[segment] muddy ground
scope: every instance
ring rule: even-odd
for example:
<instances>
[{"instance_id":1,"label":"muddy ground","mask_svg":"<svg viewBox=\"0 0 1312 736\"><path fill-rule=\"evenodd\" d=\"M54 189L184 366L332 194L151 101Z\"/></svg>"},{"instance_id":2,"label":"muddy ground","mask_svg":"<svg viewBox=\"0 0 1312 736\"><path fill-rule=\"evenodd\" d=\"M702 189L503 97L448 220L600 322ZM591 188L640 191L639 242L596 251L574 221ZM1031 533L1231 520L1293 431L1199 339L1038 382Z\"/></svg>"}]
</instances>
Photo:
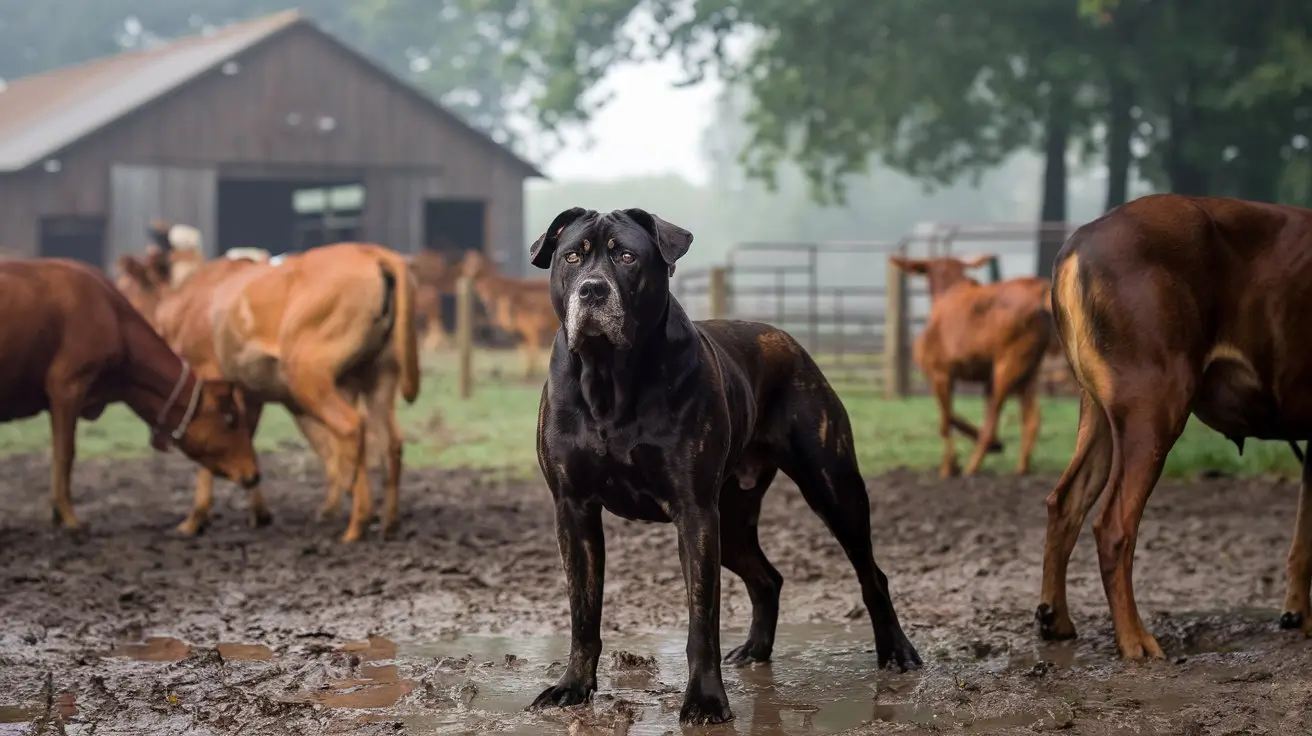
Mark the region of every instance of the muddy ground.
<instances>
[{"instance_id":1,"label":"muddy ground","mask_svg":"<svg viewBox=\"0 0 1312 736\"><path fill-rule=\"evenodd\" d=\"M276 520L270 529L247 529L244 500L235 488L217 488L215 523L201 539L181 539L172 531L189 504L191 471L177 458L79 464L75 477L75 505L89 532L72 538L49 524L47 465L43 458L0 459L0 734L673 733L683 678L684 597L672 529L608 519L603 687L593 707L535 717L519 712L565 660L568 612L546 489L471 473L412 471L406 475L400 538L345 547L336 541L341 526L314 520L323 482L312 462L266 459L267 495ZM1170 659L1146 666L1118 663L1089 533L1083 535L1072 564L1071 601L1082 638L1072 645L1039 645L1032 630L1049 479L986 478L947 484L908 472L870 479L877 556L889 575L902 622L927 663L915 674L877 673L855 579L841 550L791 487L782 481L767 499L762 521L762 545L785 578L780 635L773 666L724 673L738 720L709 734L982 733L1302 734L1312 732L1312 642L1276 627L1297 487L1276 480L1214 480L1160 486L1150 503L1139 545L1135 578L1140 606ZM742 638L751 608L740 581L726 576L723 615L725 650Z\"/></svg>"}]
</instances>

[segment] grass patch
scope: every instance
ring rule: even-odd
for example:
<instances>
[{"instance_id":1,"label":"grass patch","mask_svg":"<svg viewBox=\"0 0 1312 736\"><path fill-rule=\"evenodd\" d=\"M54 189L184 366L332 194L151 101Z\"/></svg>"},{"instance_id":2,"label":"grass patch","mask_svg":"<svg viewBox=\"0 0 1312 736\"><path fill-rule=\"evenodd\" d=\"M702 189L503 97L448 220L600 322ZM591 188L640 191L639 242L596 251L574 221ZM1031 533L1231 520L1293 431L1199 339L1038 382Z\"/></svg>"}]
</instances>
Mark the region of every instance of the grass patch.
<instances>
[{"instance_id":1,"label":"grass patch","mask_svg":"<svg viewBox=\"0 0 1312 736\"><path fill-rule=\"evenodd\" d=\"M412 407L400 402L400 420L407 439L407 465L499 469L514 477L537 478L534 431L541 384L518 381L522 368L516 353L505 351L480 353L475 357L476 385L474 397L462 401L457 395L454 357L448 352L424 356L425 376L419 400ZM918 397L888 401L867 390L839 386L852 421L862 471L871 475L902 467L935 471L941 458L941 443L937 433L937 410L932 398ZM1274 474L1296 477L1299 469L1286 443L1249 441L1241 458L1233 444L1192 418L1168 459L1164 474L1180 478L1211 470L1237 475ZM148 455L148 428L122 406L113 406L96 422L79 423L78 453L80 458L118 458ZM1036 472L1056 474L1064 470L1074 448L1079 404L1072 399L1041 399L1043 423L1032 464ZM48 418L43 415L24 421L0 425L0 454L49 452ZM269 407L261 424L256 445L262 452L303 451L308 448L283 408ZM1019 453L1019 410L1013 401L1004 410L1001 432L1006 452L986 458L985 469L1000 473L1011 473ZM959 413L977 423L984 412L981 398L960 396L955 403ZM961 437L956 443L960 462L965 463L970 447Z\"/></svg>"}]
</instances>

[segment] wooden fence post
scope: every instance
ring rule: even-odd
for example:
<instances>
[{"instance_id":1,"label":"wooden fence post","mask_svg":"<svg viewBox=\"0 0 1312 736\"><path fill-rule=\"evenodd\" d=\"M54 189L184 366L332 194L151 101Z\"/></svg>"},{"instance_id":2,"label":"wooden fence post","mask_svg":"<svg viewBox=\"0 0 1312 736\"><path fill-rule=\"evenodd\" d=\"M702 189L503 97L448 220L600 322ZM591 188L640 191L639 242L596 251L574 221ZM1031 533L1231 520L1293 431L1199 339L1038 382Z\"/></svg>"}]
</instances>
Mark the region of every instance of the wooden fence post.
<instances>
[{"instance_id":1,"label":"wooden fence post","mask_svg":"<svg viewBox=\"0 0 1312 736\"><path fill-rule=\"evenodd\" d=\"M462 276L457 282L456 295L456 344L458 355L458 384L460 397L467 399L472 395L473 389L472 365L474 309L472 282L471 278Z\"/></svg>"},{"instance_id":2,"label":"wooden fence post","mask_svg":"<svg viewBox=\"0 0 1312 736\"><path fill-rule=\"evenodd\" d=\"M894 265L891 260L886 262L886 280L884 342L884 395L888 399L905 397L909 391L909 362L906 348L908 343L908 300L906 292L906 277L902 270Z\"/></svg>"},{"instance_id":3,"label":"wooden fence post","mask_svg":"<svg viewBox=\"0 0 1312 736\"><path fill-rule=\"evenodd\" d=\"M728 315L728 297L727 268L720 266L710 268L708 283L709 319L725 319Z\"/></svg>"}]
</instances>

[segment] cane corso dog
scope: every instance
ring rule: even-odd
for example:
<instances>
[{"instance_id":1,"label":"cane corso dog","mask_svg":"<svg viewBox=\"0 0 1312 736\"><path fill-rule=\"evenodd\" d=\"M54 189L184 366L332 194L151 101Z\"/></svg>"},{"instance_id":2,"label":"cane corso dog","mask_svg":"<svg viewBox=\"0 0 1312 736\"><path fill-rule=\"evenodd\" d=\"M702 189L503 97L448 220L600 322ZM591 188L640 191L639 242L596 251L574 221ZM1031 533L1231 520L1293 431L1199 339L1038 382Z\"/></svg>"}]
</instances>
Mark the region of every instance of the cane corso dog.
<instances>
[{"instance_id":1,"label":"cane corso dog","mask_svg":"<svg viewBox=\"0 0 1312 736\"><path fill-rule=\"evenodd\" d=\"M782 579L760 548L757 529L763 496L780 469L792 480L844 549L857 574L873 628L879 666L893 662L904 671L918 666L921 658L900 627L884 573L873 559L868 495L856 460L850 423L844 407L811 357L789 334L765 324L729 320L691 321L668 288L676 261L688 251L693 234L641 209L619 210L606 214L575 207L559 214L529 251L532 264L550 270L550 299L562 326L556 335L539 411L537 446L539 463L555 501L558 542L567 578L571 613L571 645L567 668L557 684L543 691L529 708L586 703L597 688L604 567L602 508L629 520L675 523L689 609L688 654L689 676L680 717L683 724L720 723L732 718L720 672L720 565L742 577L753 603L748 640L723 658L735 666L771 659Z\"/></svg>"}]
</instances>

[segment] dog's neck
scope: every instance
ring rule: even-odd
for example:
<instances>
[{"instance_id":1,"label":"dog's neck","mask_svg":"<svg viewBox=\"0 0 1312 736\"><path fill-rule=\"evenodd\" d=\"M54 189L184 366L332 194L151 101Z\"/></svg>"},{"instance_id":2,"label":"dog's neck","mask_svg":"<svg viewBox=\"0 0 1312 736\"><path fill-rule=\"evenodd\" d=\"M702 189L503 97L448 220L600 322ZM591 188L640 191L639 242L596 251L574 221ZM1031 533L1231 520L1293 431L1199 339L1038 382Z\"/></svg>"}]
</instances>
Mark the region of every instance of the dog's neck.
<instances>
[{"instance_id":1,"label":"dog's neck","mask_svg":"<svg viewBox=\"0 0 1312 736\"><path fill-rule=\"evenodd\" d=\"M633 348L622 351L603 338L587 338L580 343L573 358L583 402L591 418L599 425L622 424L636 416L637 401L643 387L665 387L668 382L680 377L664 375L664 365L690 365L688 351L697 351L697 334L682 309L673 298L669 298L660 319L638 335Z\"/></svg>"}]
</instances>

